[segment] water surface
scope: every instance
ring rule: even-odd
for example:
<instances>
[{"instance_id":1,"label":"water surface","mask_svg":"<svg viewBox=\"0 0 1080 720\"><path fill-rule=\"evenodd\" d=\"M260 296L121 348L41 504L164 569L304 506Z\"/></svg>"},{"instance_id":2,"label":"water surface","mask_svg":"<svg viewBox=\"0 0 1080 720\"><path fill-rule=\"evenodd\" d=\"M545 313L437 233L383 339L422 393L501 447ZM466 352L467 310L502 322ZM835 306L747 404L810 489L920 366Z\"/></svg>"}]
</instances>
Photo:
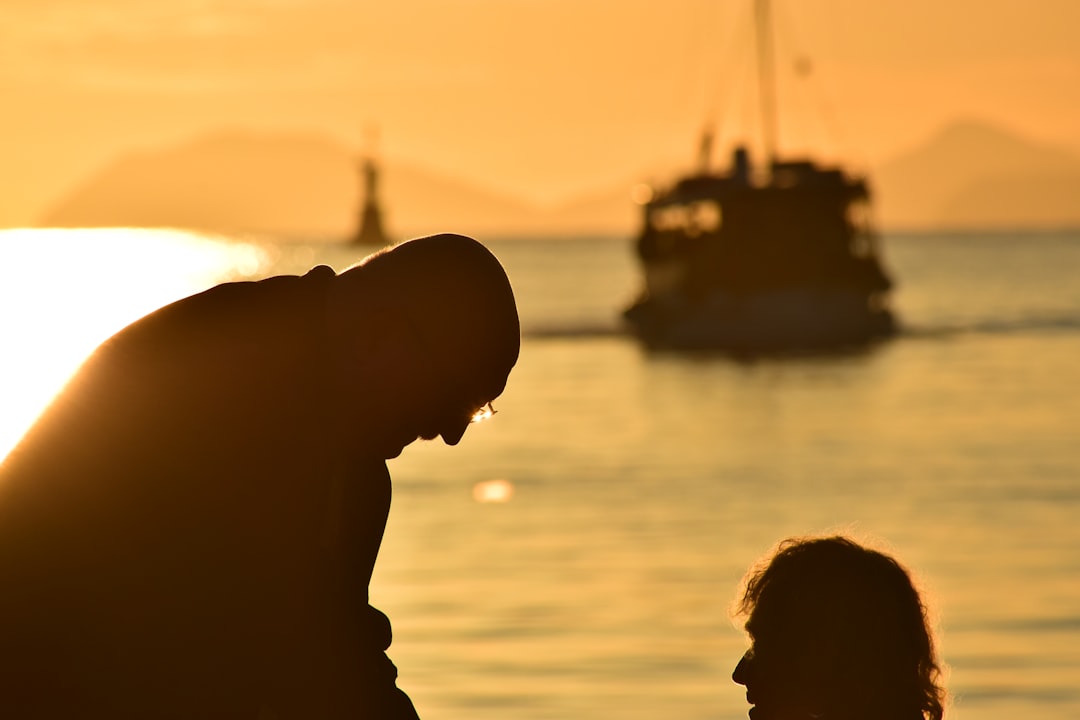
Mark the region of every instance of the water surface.
<instances>
[{"instance_id":1,"label":"water surface","mask_svg":"<svg viewBox=\"0 0 1080 720\"><path fill-rule=\"evenodd\" d=\"M443 719L736 718L746 716L743 692L728 679L746 641L726 613L745 568L784 536L839 530L873 540L914 570L935 610L955 718L1063 720L1080 716L1080 388L1080 233L886 237L887 260L900 281L895 303L905 329L900 338L864 352L838 356L735 360L718 356L649 354L612 330L637 281L628 244L619 240L491 241L516 286L526 335L521 358L492 421L475 427L458 448L423 442L393 461L394 503L371 594L394 622L393 660L423 717ZM302 271L319 261L342 269L359 258L346 248L152 233L133 238L105 231L0 233L4 283L0 292L0 452L4 451L84 354L105 336L152 308L225 279Z\"/></svg>"}]
</instances>

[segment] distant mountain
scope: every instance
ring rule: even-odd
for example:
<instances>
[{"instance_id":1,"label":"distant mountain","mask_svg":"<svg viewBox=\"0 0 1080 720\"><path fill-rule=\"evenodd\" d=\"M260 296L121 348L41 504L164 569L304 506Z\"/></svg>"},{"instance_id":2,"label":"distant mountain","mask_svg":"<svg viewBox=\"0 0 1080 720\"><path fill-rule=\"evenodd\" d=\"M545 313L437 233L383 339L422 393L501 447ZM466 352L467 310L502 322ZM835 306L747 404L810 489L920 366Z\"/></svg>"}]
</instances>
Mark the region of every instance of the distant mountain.
<instances>
[{"instance_id":1,"label":"distant mountain","mask_svg":"<svg viewBox=\"0 0 1080 720\"><path fill-rule=\"evenodd\" d=\"M240 132L219 132L177 146L133 153L119 158L82 183L45 213L39 224L50 226L171 226L223 231L281 232L287 234L330 234L342 231L351 223L358 179L350 158L332 143L320 137L308 135L263 136Z\"/></svg>"},{"instance_id":2,"label":"distant mountain","mask_svg":"<svg viewBox=\"0 0 1080 720\"><path fill-rule=\"evenodd\" d=\"M878 200L879 219L885 228L932 228L947 229L1013 227L1080 227L1080 158L1063 149L1032 142L1000 129L977 122L960 122L947 127L923 145L883 165L873 174Z\"/></svg>"},{"instance_id":3,"label":"distant mountain","mask_svg":"<svg viewBox=\"0 0 1080 720\"><path fill-rule=\"evenodd\" d=\"M262 134L245 131L212 133L174 146L133 153L116 159L63 197L40 218L39 225L67 227L120 226L172 226L224 232L252 232L305 238L344 239L354 232L362 199L358 159L351 149L317 134ZM870 175L876 191L878 219L885 229L1080 226L1080 159L1067 151L1029 141L983 123L965 122L950 126L920 146L875 169ZM633 180L552 206L540 207L496 190L481 187L389 158L381 163L380 194L389 231L399 238L451 230L482 236L507 235L632 234L639 218L628 194Z\"/></svg>"},{"instance_id":4,"label":"distant mountain","mask_svg":"<svg viewBox=\"0 0 1080 720\"><path fill-rule=\"evenodd\" d=\"M261 134L242 131L213 133L173 147L128 154L99 171L61 199L40 220L40 225L67 227L122 226L171 226L223 232L250 232L309 238L347 238L355 229L362 197L358 159L350 149L317 135ZM388 159L381 166L379 193L388 230L399 238L440 231L453 231L480 235L507 234L628 232L632 210L627 192L621 189L557 207L539 208L518 199Z\"/></svg>"}]
</instances>

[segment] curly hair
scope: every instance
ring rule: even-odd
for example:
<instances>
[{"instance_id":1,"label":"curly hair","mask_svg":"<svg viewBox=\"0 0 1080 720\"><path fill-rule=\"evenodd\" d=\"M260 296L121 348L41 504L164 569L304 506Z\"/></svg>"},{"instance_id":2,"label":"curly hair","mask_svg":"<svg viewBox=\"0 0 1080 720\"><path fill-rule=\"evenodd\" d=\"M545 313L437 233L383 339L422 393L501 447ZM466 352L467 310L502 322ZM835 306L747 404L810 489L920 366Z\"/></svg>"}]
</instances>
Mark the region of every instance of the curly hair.
<instances>
[{"instance_id":1,"label":"curly hair","mask_svg":"<svg viewBox=\"0 0 1080 720\"><path fill-rule=\"evenodd\" d=\"M907 571L893 558L841 536L813 538L794 538L783 541L767 564L757 566L747 576L741 598L736 605L736 615L747 617L746 628L756 643L762 638L774 639L814 660L829 717L872 717L902 720L942 720L945 694L925 606Z\"/></svg>"}]
</instances>

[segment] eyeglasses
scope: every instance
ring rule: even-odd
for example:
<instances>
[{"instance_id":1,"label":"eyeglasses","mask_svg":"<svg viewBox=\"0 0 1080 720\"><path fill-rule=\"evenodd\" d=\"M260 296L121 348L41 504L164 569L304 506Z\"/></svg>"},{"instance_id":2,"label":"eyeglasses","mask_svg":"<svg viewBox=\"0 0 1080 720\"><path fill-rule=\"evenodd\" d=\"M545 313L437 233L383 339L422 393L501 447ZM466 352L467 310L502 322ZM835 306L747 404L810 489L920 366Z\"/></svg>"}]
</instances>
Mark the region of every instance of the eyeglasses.
<instances>
[{"instance_id":1,"label":"eyeglasses","mask_svg":"<svg viewBox=\"0 0 1080 720\"><path fill-rule=\"evenodd\" d=\"M471 415L470 419L470 423L478 423L491 417L498 412L493 406L491 402L489 401L482 406Z\"/></svg>"}]
</instances>

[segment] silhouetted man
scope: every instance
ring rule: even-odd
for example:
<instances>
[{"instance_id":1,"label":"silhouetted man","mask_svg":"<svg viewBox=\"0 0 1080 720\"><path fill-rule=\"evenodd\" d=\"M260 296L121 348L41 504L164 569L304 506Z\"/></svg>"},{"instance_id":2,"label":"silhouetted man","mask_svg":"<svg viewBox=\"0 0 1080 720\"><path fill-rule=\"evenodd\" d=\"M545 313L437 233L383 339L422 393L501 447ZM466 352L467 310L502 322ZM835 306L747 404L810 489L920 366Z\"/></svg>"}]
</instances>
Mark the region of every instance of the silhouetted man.
<instances>
[{"instance_id":1,"label":"silhouetted man","mask_svg":"<svg viewBox=\"0 0 1080 720\"><path fill-rule=\"evenodd\" d=\"M384 615L368 605L368 586L387 517L392 489L385 462L418 437L457 444L474 414L501 393L519 353L519 323L512 290L500 263L482 245L464 236L442 235L418 239L379 253L340 275L320 266L303 276L225 284L167 306L128 327L100 346L0 468L0 718L416 718L412 703L395 685L396 670L384 653L390 642L390 626Z\"/></svg>"}]
</instances>

